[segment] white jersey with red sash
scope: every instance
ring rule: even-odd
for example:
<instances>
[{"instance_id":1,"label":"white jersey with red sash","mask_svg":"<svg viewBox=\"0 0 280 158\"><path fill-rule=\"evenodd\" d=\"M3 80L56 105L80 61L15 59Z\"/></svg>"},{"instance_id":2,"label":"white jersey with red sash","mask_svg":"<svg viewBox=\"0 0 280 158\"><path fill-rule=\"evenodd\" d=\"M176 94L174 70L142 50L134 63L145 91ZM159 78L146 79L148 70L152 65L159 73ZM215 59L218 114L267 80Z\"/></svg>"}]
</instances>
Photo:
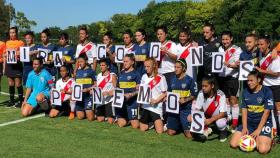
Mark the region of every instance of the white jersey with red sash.
<instances>
[{"instance_id":1,"label":"white jersey with red sash","mask_svg":"<svg viewBox=\"0 0 280 158\"><path fill-rule=\"evenodd\" d=\"M194 46L193 45L192 43L187 45L188 46L183 46L179 43L177 46L177 49L178 59L185 59L187 64L187 72L186 70L187 75L188 75L193 78L197 75L195 74L196 70L196 67L194 67L190 64L192 63L191 60L192 60L191 57L190 48Z\"/></svg>"},{"instance_id":2,"label":"white jersey with red sash","mask_svg":"<svg viewBox=\"0 0 280 158\"><path fill-rule=\"evenodd\" d=\"M144 74L141 79L141 84L144 85L148 85L151 89L151 95L153 99L158 99L156 98L162 94L162 93L167 91L167 83L165 77L161 75L158 75L154 77L149 78L147 74ZM156 105L144 104L141 107L145 109L161 115L162 115L162 102L161 102Z\"/></svg>"},{"instance_id":3,"label":"white jersey with red sash","mask_svg":"<svg viewBox=\"0 0 280 158\"><path fill-rule=\"evenodd\" d=\"M172 60L169 56L165 54L161 51L161 55L160 60L159 70L158 70L160 74L171 73L169 72L174 72L175 70L174 65L175 67L175 60ZM172 53L176 55L177 55L177 47L175 43L171 41L168 41L161 46L161 47L165 47Z\"/></svg>"},{"instance_id":4,"label":"white jersey with red sash","mask_svg":"<svg viewBox=\"0 0 280 158\"><path fill-rule=\"evenodd\" d=\"M229 64L233 64L239 60L240 56L241 52L242 54L242 49L239 47L235 45L232 45L231 47L226 50L221 46L219 48L219 52L224 53L225 55L225 62L229 62ZM218 75L224 77L231 76L235 78L238 78L239 70L237 69L230 68L225 66L222 73L221 73Z\"/></svg>"},{"instance_id":5,"label":"white jersey with red sash","mask_svg":"<svg viewBox=\"0 0 280 158\"><path fill-rule=\"evenodd\" d=\"M97 55L96 54L96 45L94 43L90 42L88 43L84 45L83 46L80 42L77 46L75 57L76 58L78 58L80 54L86 53L86 54L88 58L88 63L91 64L93 63L93 57L94 59Z\"/></svg>"},{"instance_id":6,"label":"white jersey with red sash","mask_svg":"<svg viewBox=\"0 0 280 158\"><path fill-rule=\"evenodd\" d=\"M202 91L200 91L197 97L196 103L195 105L195 109L203 110L205 114L206 117L209 118L215 115L217 115L222 112L226 112L226 97L224 93L220 90L218 90L217 93L216 97L208 98L204 98L204 95Z\"/></svg>"},{"instance_id":7,"label":"white jersey with red sash","mask_svg":"<svg viewBox=\"0 0 280 158\"><path fill-rule=\"evenodd\" d=\"M113 73L111 73L107 75L103 76L102 73L99 73L97 76L97 85L100 89L101 87L102 92L107 92L113 90L114 88L112 81L112 76L117 74ZM106 104L107 104L113 101L113 96L103 96L103 103Z\"/></svg>"},{"instance_id":8,"label":"white jersey with red sash","mask_svg":"<svg viewBox=\"0 0 280 158\"><path fill-rule=\"evenodd\" d=\"M276 56L278 57L276 59L272 59L271 54L272 53L268 53L267 55L260 60L260 68L264 70L268 70L274 72L280 72L280 56ZM265 75L263 82L263 85L267 86L271 86L280 85L280 77L273 77L269 75Z\"/></svg>"},{"instance_id":9,"label":"white jersey with red sash","mask_svg":"<svg viewBox=\"0 0 280 158\"><path fill-rule=\"evenodd\" d=\"M71 78L64 82L61 77L56 83L56 89L58 90L62 90L62 89L66 92L70 90L73 86L75 84L75 80L72 78ZM71 97L71 95L69 94L61 93L61 98L62 102L69 100Z\"/></svg>"},{"instance_id":10,"label":"white jersey with red sash","mask_svg":"<svg viewBox=\"0 0 280 158\"><path fill-rule=\"evenodd\" d=\"M126 47L125 48L125 53L128 54L132 53L133 52L134 44L130 45L132 46Z\"/></svg>"}]
</instances>

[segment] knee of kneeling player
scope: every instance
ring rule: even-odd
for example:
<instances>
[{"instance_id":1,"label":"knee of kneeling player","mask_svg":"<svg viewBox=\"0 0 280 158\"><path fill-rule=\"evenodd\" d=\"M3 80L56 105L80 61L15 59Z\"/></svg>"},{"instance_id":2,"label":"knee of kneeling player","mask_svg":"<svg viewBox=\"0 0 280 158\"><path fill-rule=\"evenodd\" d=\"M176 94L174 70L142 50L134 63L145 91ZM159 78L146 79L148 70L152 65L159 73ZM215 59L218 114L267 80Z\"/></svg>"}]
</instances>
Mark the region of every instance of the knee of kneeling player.
<instances>
[{"instance_id":1,"label":"knee of kneeling player","mask_svg":"<svg viewBox=\"0 0 280 158\"><path fill-rule=\"evenodd\" d=\"M224 130L227 126L227 122L226 118L221 118L223 119L220 119L216 121L216 125L219 130Z\"/></svg>"},{"instance_id":2,"label":"knee of kneeling player","mask_svg":"<svg viewBox=\"0 0 280 158\"><path fill-rule=\"evenodd\" d=\"M260 154L267 154L269 152L270 148L270 147L263 145L262 145L258 147L258 150Z\"/></svg>"}]
</instances>

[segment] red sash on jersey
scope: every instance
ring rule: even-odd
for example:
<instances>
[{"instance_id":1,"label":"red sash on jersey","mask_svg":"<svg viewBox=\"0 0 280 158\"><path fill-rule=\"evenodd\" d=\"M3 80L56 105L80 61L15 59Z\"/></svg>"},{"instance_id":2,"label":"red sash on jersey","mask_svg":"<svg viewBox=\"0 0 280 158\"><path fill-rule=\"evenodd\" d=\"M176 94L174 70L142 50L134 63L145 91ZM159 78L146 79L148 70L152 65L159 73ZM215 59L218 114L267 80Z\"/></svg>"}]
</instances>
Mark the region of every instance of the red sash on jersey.
<instances>
[{"instance_id":1,"label":"red sash on jersey","mask_svg":"<svg viewBox=\"0 0 280 158\"><path fill-rule=\"evenodd\" d=\"M191 45L190 43L180 56L180 59L185 59L189 56L190 52L189 53L189 48L192 47L192 43Z\"/></svg>"},{"instance_id":2,"label":"red sash on jersey","mask_svg":"<svg viewBox=\"0 0 280 158\"><path fill-rule=\"evenodd\" d=\"M79 53L79 55L85 53L91 49L92 49L93 45L90 41L89 43L87 43Z\"/></svg>"},{"instance_id":3,"label":"red sash on jersey","mask_svg":"<svg viewBox=\"0 0 280 158\"><path fill-rule=\"evenodd\" d=\"M153 89L161 80L161 76L158 75L154 77L155 78L151 80L148 84L149 84L151 89Z\"/></svg>"},{"instance_id":4,"label":"red sash on jersey","mask_svg":"<svg viewBox=\"0 0 280 158\"><path fill-rule=\"evenodd\" d=\"M260 66L260 67L262 70L266 70L272 62L273 60L271 54L269 54L267 58L266 56L266 58L262 63Z\"/></svg>"},{"instance_id":5,"label":"red sash on jersey","mask_svg":"<svg viewBox=\"0 0 280 158\"><path fill-rule=\"evenodd\" d=\"M234 48L230 48L232 49L227 50L225 54L225 60L227 63L235 52L237 50Z\"/></svg>"},{"instance_id":6,"label":"red sash on jersey","mask_svg":"<svg viewBox=\"0 0 280 158\"><path fill-rule=\"evenodd\" d=\"M169 41L163 46L166 47L168 49L170 49L172 45L172 43L173 42ZM165 52L161 51L160 52L160 64L158 65L160 65L165 54Z\"/></svg>"},{"instance_id":7,"label":"red sash on jersey","mask_svg":"<svg viewBox=\"0 0 280 158\"><path fill-rule=\"evenodd\" d=\"M216 110L218 108L220 99L220 95L217 95L215 99L215 100L212 101L205 112L205 114L209 117L211 117ZM217 106L216 104L217 102Z\"/></svg>"},{"instance_id":8,"label":"red sash on jersey","mask_svg":"<svg viewBox=\"0 0 280 158\"><path fill-rule=\"evenodd\" d=\"M71 80L69 81L68 81L63 90L66 92L68 91L72 84L72 80ZM61 93L61 99L63 103L66 93Z\"/></svg>"},{"instance_id":9,"label":"red sash on jersey","mask_svg":"<svg viewBox=\"0 0 280 158\"><path fill-rule=\"evenodd\" d=\"M127 50L127 52L132 52L134 47L134 44L132 44L132 46L128 48L126 48Z\"/></svg>"},{"instance_id":10,"label":"red sash on jersey","mask_svg":"<svg viewBox=\"0 0 280 158\"><path fill-rule=\"evenodd\" d=\"M103 91L103 89L110 80L111 78L111 74L110 74L104 78L99 84L98 87L102 89Z\"/></svg>"}]
</instances>

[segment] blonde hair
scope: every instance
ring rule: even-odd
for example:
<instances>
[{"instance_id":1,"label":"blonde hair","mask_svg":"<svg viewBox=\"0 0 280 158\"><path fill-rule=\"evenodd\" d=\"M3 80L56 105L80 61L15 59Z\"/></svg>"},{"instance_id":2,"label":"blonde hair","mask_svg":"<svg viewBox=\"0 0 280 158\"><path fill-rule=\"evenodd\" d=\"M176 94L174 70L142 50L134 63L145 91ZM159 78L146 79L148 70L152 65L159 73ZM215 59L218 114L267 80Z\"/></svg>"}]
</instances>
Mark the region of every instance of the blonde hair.
<instances>
[{"instance_id":1,"label":"blonde hair","mask_svg":"<svg viewBox=\"0 0 280 158\"><path fill-rule=\"evenodd\" d=\"M147 57L145 60L145 62L149 61L152 62L153 72L152 71L153 75L154 76L158 75L158 63L155 58L151 57Z\"/></svg>"}]
</instances>

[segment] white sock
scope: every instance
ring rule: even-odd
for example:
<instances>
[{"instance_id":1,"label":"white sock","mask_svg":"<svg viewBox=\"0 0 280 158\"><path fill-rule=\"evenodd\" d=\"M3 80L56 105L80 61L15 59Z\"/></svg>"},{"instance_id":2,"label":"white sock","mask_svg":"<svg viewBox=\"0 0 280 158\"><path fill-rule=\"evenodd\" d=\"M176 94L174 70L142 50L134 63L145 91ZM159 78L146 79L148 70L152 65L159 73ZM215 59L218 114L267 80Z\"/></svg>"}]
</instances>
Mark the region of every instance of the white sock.
<instances>
[{"instance_id":1,"label":"white sock","mask_svg":"<svg viewBox=\"0 0 280 158\"><path fill-rule=\"evenodd\" d=\"M70 101L70 106L71 112L75 112L75 109L76 101Z\"/></svg>"},{"instance_id":2,"label":"white sock","mask_svg":"<svg viewBox=\"0 0 280 158\"><path fill-rule=\"evenodd\" d=\"M236 105L233 105L232 108L232 112L233 124L236 125L238 124L239 111L239 107L237 103Z\"/></svg>"}]
</instances>

